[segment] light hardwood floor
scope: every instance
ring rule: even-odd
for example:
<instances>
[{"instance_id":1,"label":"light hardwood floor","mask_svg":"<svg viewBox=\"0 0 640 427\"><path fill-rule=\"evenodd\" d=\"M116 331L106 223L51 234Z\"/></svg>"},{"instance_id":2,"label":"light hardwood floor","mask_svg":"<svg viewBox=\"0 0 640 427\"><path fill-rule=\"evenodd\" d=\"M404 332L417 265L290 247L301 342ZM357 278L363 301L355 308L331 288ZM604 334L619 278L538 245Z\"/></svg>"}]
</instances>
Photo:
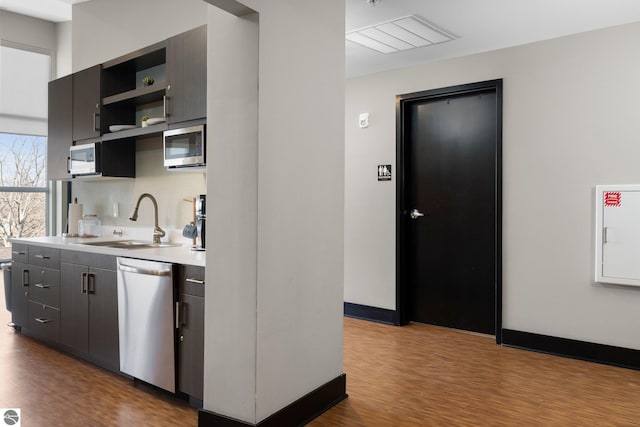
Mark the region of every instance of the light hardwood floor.
<instances>
[{"instance_id":1,"label":"light hardwood floor","mask_svg":"<svg viewBox=\"0 0 640 427\"><path fill-rule=\"evenodd\" d=\"M624 369L497 346L492 338L424 325L415 324L405 327L395 327L345 318L344 370L347 375L348 398L310 423L311 426L521 426L640 426L640 371ZM0 322L0 407L18 407L22 409L23 426L189 426L197 425L197 411L174 399L133 386L132 382L50 349L5 327L9 317L2 301Z\"/></svg>"},{"instance_id":2,"label":"light hardwood floor","mask_svg":"<svg viewBox=\"0 0 640 427\"><path fill-rule=\"evenodd\" d=\"M631 370L499 346L495 344L494 338L420 324L398 327L388 326L346 318L344 332L344 369L347 375L348 398L312 422L312 426L640 426L640 371Z\"/></svg>"}]
</instances>

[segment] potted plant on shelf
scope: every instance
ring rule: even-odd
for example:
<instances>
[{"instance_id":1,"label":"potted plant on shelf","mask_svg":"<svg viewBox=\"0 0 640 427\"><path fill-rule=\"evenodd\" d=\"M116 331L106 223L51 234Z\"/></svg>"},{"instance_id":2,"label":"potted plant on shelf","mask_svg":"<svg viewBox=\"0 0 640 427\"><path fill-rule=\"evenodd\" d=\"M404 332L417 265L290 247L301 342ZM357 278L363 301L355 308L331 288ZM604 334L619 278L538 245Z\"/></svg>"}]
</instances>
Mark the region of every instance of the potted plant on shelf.
<instances>
[{"instance_id":1,"label":"potted plant on shelf","mask_svg":"<svg viewBox=\"0 0 640 427\"><path fill-rule=\"evenodd\" d=\"M143 116L141 120L141 126L143 127L147 127L148 125L147 121L149 118L149 116Z\"/></svg>"},{"instance_id":2,"label":"potted plant on shelf","mask_svg":"<svg viewBox=\"0 0 640 427\"><path fill-rule=\"evenodd\" d=\"M153 77L147 76L145 77L144 77L142 81L144 86L148 86L153 85L154 81L155 81Z\"/></svg>"}]
</instances>

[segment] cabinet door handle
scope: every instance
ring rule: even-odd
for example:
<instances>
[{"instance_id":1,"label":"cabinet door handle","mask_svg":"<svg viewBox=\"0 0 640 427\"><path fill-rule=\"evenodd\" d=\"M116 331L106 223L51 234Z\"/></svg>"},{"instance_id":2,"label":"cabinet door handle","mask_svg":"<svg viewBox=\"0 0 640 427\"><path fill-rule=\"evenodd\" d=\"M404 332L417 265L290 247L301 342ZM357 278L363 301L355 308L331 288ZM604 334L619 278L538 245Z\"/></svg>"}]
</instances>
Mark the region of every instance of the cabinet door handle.
<instances>
[{"instance_id":1,"label":"cabinet door handle","mask_svg":"<svg viewBox=\"0 0 640 427\"><path fill-rule=\"evenodd\" d=\"M180 328L180 302L176 302L175 305L175 328L178 329Z\"/></svg>"},{"instance_id":2,"label":"cabinet door handle","mask_svg":"<svg viewBox=\"0 0 640 427\"><path fill-rule=\"evenodd\" d=\"M205 283L205 281L203 280L191 278L187 278L186 277L185 282L199 284L204 285Z\"/></svg>"},{"instance_id":3,"label":"cabinet door handle","mask_svg":"<svg viewBox=\"0 0 640 427\"><path fill-rule=\"evenodd\" d=\"M100 126L99 122L100 114L98 113L93 113L93 123L94 131L98 131L100 130Z\"/></svg>"},{"instance_id":4,"label":"cabinet door handle","mask_svg":"<svg viewBox=\"0 0 640 427\"><path fill-rule=\"evenodd\" d=\"M170 114L169 109L169 97L165 95L164 97L163 95L163 117L167 118Z\"/></svg>"},{"instance_id":5,"label":"cabinet door handle","mask_svg":"<svg viewBox=\"0 0 640 427\"><path fill-rule=\"evenodd\" d=\"M45 318L35 318L36 321L42 324L46 324L46 323L50 322L50 320Z\"/></svg>"},{"instance_id":6,"label":"cabinet door handle","mask_svg":"<svg viewBox=\"0 0 640 427\"><path fill-rule=\"evenodd\" d=\"M22 283L23 287L27 287L29 284L29 270L25 269L22 274Z\"/></svg>"},{"instance_id":7,"label":"cabinet door handle","mask_svg":"<svg viewBox=\"0 0 640 427\"><path fill-rule=\"evenodd\" d=\"M26 255L26 252L24 251L12 251L12 254L17 255Z\"/></svg>"},{"instance_id":8,"label":"cabinet door handle","mask_svg":"<svg viewBox=\"0 0 640 427\"><path fill-rule=\"evenodd\" d=\"M88 273L85 272L81 273L81 293L87 293L87 274Z\"/></svg>"},{"instance_id":9,"label":"cabinet door handle","mask_svg":"<svg viewBox=\"0 0 640 427\"><path fill-rule=\"evenodd\" d=\"M46 260L50 259L50 257L45 255L37 254L33 256L38 259Z\"/></svg>"},{"instance_id":10,"label":"cabinet door handle","mask_svg":"<svg viewBox=\"0 0 640 427\"><path fill-rule=\"evenodd\" d=\"M95 294L95 274L89 273L87 276L87 292L90 294Z\"/></svg>"},{"instance_id":11,"label":"cabinet door handle","mask_svg":"<svg viewBox=\"0 0 640 427\"><path fill-rule=\"evenodd\" d=\"M43 289L50 288L50 285L49 285L45 283L38 283L34 284L35 287Z\"/></svg>"}]
</instances>

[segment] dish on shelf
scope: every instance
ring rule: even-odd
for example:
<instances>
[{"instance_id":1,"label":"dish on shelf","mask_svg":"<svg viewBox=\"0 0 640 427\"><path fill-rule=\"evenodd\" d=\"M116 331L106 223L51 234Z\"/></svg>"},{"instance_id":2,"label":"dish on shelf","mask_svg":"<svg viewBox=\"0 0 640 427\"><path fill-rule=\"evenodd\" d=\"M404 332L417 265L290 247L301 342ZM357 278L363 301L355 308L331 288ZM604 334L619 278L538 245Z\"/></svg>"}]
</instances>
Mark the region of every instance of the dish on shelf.
<instances>
[{"instance_id":1,"label":"dish on shelf","mask_svg":"<svg viewBox=\"0 0 640 427\"><path fill-rule=\"evenodd\" d=\"M109 126L109 132L115 132L130 129L136 128L138 126L134 125L113 125Z\"/></svg>"},{"instance_id":2,"label":"dish on shelf","mask_svg":"<svg viewBox=\"0 0 640 427\"><path fill-rule=\"evenodd\" d=\"M152 125L165 122L166 120L166 118L150 118L146 120L147 125Z\"/></svg>"}]
</instances>

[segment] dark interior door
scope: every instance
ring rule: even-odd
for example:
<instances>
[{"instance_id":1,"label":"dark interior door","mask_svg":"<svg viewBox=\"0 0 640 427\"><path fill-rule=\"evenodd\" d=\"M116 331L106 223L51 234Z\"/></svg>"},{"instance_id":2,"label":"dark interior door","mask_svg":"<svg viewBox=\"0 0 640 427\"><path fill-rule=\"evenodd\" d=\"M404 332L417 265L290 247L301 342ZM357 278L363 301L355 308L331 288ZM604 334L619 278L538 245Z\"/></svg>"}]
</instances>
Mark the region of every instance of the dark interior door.
<instances>
[{"instance_id":1,"label":"dark interior door","mask_svg":"<svg viewBox=\"0 0 640 427\"><path fill-rule=\"evenodd\" d=\"M408 287L406 294L409 320L490 334L496 333L496 316L498 184L498 101L495 89L486 89L460 94L420 98L406 103L403 110L404 158L404 205L403 210L404 232L405 282Z\"/></svg>"}]
</instances>

